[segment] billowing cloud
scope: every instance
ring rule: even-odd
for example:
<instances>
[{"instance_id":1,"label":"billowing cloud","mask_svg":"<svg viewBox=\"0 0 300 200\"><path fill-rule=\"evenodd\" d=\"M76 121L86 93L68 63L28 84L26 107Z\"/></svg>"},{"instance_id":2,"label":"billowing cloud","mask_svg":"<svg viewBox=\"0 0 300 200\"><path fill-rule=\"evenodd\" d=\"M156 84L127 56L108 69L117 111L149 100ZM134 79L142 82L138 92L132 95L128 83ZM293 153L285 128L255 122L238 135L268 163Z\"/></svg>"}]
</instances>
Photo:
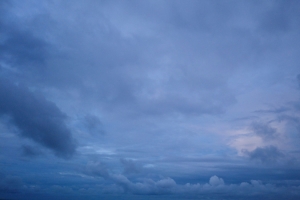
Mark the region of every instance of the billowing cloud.
<instances>
[{"instance_id":1,"label":"billowing cloud","mask_svg":"<svg viewBox=\"0 0 300 200\"><path fill-rule=\"evenodd\" d=\"M260 122L255 122L253 123L252 123L251 127L255 134L256 134L266 140L274 139L276 136L276 129L271 127L269 124L265 124Z\"/></svg>"},{"instance_id":2,"label":"billowing cloud","mask_svg":"<svg viewBox=\"0 0 300 200\"><path fill-rule=\"evenodd\" d=\"M277 186L274 184L266 184L259 180L252 180L248 182L244 182L237 184L225 184L224 180L215 175L211 177L208 182L203 184L197 183L193 184L189 183L183 184L179 184L173 179L169 177L160 179L156 181L152 179L146 178L142 181L135 182L130 180L125 175L112 173L110 171L109 176L105 176L106 180L111 181L116 184L120 186L123 190L118 190L118 193L124 193L144 195L154 194L157 195L161 194L178 195L185 195L185 197L190 196L200 195L217 194L216 197L220 198L230 196L235 199L236 198L241 198L254 197L261 196L262 197L271 193L273 195L288 195L292 199L296 199L300 194L297 190L300 186L296 186L292 188L290 188L283 186ZM98 174L91 174L89 175L103 177L102 173ZM116 188L111 192L117 192ZM291 189L294 192L289 193Z\"/></svg>"},{"instance_id":3,"label":"billowing cloud","mask_svg":"<svg viewBox=\"0 0 300 200\"><path fill-rule=\"evenodd\" d=\"M258 160L264 163L275 162L280 158L284 156L284 154L276 147L271 145L271 146L262 147L258 147L254 150L249 152L250 151L245 150L244 153L246 153L249 157L250 159L254 160Z\"/></svg>"},{"instance_id":4,"label":"billowing cloud","mask_svg":"<svg viewBox=\"0 0 300 200\"><path fill-rule=\"evenodd\" d=\"M224 184L224 180L223 179L216 176L212 176L209 181L209 184L213 186L225 185Z\"/></svg>"},{"instance_id":5,"label":"billowing cloud","mask_svg":"<svg viewBox=\"0 0 300 200\"><path fill-rule=\"evenodd\" d=\"M23 184L23 182L21 178L16 176L9 176L2 174L0 174L0 192L3 193L17 193L21 191Z\"/></svg>"},{"instance_id":6,"label":"billowing cloud","mask_svg":"<svg viewBox=\"0 0 300 200\"><path fill-rule=\"evenodd\" d=\"M86 166L84 170L83 169L83 173L86 173L88 175L97 177L101 177L105 178L109 177L109 173L106 166L103 163L99 162L89 162Z\"/></svg>"},{"instance_id":7,"label":"billowing cloud","mask_svg":"<svg viewBox=\"0 0 300 200\"><path fill-rule=\"evenodd\" d=\"M11 119L11 123L15 125L20 131L20 135L30 139L45 147L53 150L56 155L62 157L71 157L75 152L76 145L70 131L65 123L66 115L60 111L58 107L53 103L47 100L42 96L34 93L24 86L21 86L10 82L5 79L0 79L0 96L2 97L0 101L0 114L9 116Z\"/></svg>"}]
</instances>

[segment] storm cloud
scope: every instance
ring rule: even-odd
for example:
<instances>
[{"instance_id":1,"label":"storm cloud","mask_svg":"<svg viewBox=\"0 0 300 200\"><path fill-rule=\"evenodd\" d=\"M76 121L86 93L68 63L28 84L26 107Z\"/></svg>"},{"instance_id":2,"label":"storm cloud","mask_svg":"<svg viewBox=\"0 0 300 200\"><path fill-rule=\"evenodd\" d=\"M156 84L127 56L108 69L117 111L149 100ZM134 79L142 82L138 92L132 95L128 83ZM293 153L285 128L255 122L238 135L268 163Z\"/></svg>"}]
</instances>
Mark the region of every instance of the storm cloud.
<instances>
[{"instance_id":1,"label":"storm cloud","mask_svg":"<svg viewBox=\"0 0 300 200\"><path fill-rule=\"evenodd\" d=\"M253 122L251 127L255 134L256 134L264 139L274 139L276 136L276 129L271 127L270 125L257 122Z\"/></svg>"},{"instance_id":2,"label":"storm cloud","mask_svg":"<svg viewBox=\"0 0 300 200\"><path fill-rule=\"evenodd\" d=\"M20 135L30 139L54 151L57 156L64 157L71 157L75 152L76 146L70 131L65 123L66 117L55 104L47 100L42 96L34 93L24 86L16 85L5 79L0 79L0 94L1 98L0 105L0 114L9 116L11 119L11 123L15 125L20 131Z\"/></svg>"}]
</instances>

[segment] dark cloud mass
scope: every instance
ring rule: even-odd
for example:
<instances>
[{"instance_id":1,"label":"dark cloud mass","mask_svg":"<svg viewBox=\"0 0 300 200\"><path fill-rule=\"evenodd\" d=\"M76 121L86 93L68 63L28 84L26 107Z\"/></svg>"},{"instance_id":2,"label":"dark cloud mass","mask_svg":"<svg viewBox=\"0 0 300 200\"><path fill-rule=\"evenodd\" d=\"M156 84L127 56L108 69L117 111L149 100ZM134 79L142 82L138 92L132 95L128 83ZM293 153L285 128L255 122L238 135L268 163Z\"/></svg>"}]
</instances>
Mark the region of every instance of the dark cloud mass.
<instances>
[{"instance_id":1,"label":"dark cloud mass","mask_svg":"<svg viewBox=\"0 0 300 200\"><path fill-rule=\"evenodd\" d=\"M274 139L276 136L276 129L271 127L269 124L265 124L260 122L254 122L251 127L255 134L256 134L264 139Z\"/></svg>"},{"instance_id":2,"label":"dark cloud mass","mask_svg":"<svg viewBox=\"0 0 300 200\"><path fill-rule=\"evenodd\" d=\"M11 2L7 1L3 1L4 3L0 4L3 18L0 19L0 31L1 35L0 46L0 51L1 69L5 66L21 72L25 75L37 74L43 71L45 66L44 65L47 58L50 54L49 50L50 46L45 40L40 38L35 35L25 26L20 26L16 25L16 17L11 13L7 11L11 10L14 7Z\"/></svg>"},{"instance_id":3,"label":"dark cloud mass","mask_svg":"<svg viewBox=\"0 0 300 200\"><path fill-rule=\"evenodd\" d=\"M39 64L39 65L45 61L46 52L46 43L42 40L40 40L34 37L29 33L24 32L20 32L17 30L12 30L4 33L4 37L7 37L5 41L1 44L0 49L1 60L10 64L14 67L18 67L21 70L26 72L25 67L28 69Z\"/></svg>"},{"instance_id":4,"label":"dark cloud mass","mask_svg":"<svg viewBox=\"0 0 300 200\"><path fill-rule=\"evenodd\" d=\"M3 193L17 193L21 191L23 184L22 179L20 177L12 176L6 176L1 174L0 177L1 177L0 186L0 192Z\"/></svg>"},{"instance_id":5,"label":"dark cloud mass","mask_svg":"<svg viewBox=\"0 0 300 200\"><path fill-rule=\"evenodd\" d=\"M65 124L65 120L66 116L60 111L54 103L48 101L43 97L30 91L29 89L24 86L19 86L10 82L5 79L0 79L0 94L1 98L0 103L0 114L11 116L11 122L20 129L20 135L28 138L54 151L57 156L64 157L71 157L75 152L75 148L76 146L72 137L71 133Z\"/></svg>"},{"instance_id":6,"label":"dark cloud mass","mask_svg":"<svg viewBox=\"0 0 300 200\"><path fill-rule=\"evenodd\" d=\"M276 162L279 158L283 157L284 155L277 147L273 146L269 146L265 147L258 147L254 150L249 152L247 151L244 152L249 155L250 159L257 160L258 160L264 163Z\"/></svg>"}]
</instances>

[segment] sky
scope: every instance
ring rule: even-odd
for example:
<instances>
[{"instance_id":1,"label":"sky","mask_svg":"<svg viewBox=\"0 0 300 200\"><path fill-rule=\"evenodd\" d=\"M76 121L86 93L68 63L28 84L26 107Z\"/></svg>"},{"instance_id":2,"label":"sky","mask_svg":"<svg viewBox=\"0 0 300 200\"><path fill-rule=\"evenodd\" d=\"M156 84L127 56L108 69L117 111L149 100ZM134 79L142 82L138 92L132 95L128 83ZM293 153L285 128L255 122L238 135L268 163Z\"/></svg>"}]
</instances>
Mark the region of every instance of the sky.
<instances>
[{"instance_id":1,"label":"sky","mask_svg":"<svg viewBox=\"0 0 300 200\"><path fill-rule=\"evenodd\" d=\"M230 200L241 199L284 199L295 200L300 198L300 7L299 0L185 0L98 0L54 0L34 1L0 0L0 199L109 199L147 199L152 200L171 199Z\"/></svg>"}]
</instances>

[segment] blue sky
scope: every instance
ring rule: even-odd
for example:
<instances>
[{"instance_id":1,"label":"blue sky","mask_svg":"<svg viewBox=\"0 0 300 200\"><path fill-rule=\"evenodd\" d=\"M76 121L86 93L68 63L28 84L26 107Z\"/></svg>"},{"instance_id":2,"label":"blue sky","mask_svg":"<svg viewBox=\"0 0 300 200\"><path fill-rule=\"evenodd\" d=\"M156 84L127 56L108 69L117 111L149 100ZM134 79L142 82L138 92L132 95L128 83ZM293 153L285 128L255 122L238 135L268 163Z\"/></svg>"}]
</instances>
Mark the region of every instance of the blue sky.
<instances>
[{"instance_id":1,"label":"blue sky","mask_svg":"<svg viewBox=\"0 0 300 200\"><path fill-rule=\"evenodd\" d=\"M237 199L300 199L300 55L300 2L296 0L230 1L159 0L143 1L134 0L124 1L67 1L50 0L40 1L24 1L2 0L0 6L0 199Z\"/></svg>"}]
</instances>

